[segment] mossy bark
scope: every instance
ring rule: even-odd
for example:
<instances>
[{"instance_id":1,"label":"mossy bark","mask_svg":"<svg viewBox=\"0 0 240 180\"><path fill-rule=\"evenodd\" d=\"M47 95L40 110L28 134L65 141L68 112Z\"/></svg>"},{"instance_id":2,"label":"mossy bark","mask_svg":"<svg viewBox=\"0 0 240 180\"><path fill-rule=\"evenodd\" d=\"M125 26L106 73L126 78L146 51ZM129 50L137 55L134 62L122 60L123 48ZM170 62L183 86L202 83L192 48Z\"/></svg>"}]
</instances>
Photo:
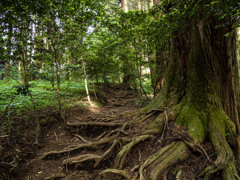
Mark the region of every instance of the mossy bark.
<instances>
[{"instance_id":1,"label":"mossy bark","mask_svg":"<svg viewBox=\"0 0 240 180\"><path fill-rule=\"evenodd\" d=\"M225 134L225 130L229 128L229 123L239 138L239 120L237 110L237 106L236 93L238 89L238 76L236 54L236 40L235 35L227 38L223 35L232 30L220 27L215 29L216 25L220 23L218 19L214 17L210 17L206 20L197 14L185 27L186 32L181 32L180 36L170 40L170 63L168 69L168 73L164 85L157 98L145 108L141 112L151 111L164 108L168 110L168 114L172 112L177 126L181 129L186 129L196 144L201 144L208 137L215 149L217 154L217 158L212 165L207 166L204 170L201 175L208 179L209 175L221 170L223 179L239 179L235 164L235 159L233 152L226 139ZM155 132L162 132L157 128L162 127L164 117L161 115L145 127L150 133ZM237 152L236 158L239 158L239 141L237 137L235 141ZM227 21L232 22L229 18Z\"/></svg>"}]
</instances>

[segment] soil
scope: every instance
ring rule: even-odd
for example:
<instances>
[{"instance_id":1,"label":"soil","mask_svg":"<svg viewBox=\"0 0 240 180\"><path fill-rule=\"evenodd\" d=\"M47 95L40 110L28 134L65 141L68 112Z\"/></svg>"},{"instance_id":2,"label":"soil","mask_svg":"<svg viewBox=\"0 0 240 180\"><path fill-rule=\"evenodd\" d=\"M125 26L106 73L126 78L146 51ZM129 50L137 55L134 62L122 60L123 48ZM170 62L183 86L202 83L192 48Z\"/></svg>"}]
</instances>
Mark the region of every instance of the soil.
<instances>
[{"instance_id":1,"label":"soil","mask_svg":"<svg viewBox=\"0 0 240 180\"><path fill-rule=\"evenodd\" d=\"M91 126L87 126L83 128L79 127L72 127L62 120L58 111L50 108L47 108L39 113L39 119L41 123L41 131L39 139L39 145L34 144L35 137L34 126L34 113L26 113L11 117L12 125L11 132L7 132L0 128L0 146L0 179L30 179L36 180L44 179L52 175L60 173L62 167L60 165L65 155L61 155L48 159L40 160L37 158L45 152L53 150L60 150L70 145L81 143L84 142L75 136L75 134L80 134L86 141L92 141L98 136L105 132L112 130L117 127L109 127L105 126L99 127ZM65 109L66 122L83 122L90 119L96 119L111 116L121 117L123 113L133 112L148 103L131 89L132 88L125 84L112 84L104 85L98 84L97 88L99 89L96 100L92 96L93 101L98 101L101 106L88 107L84 107L80 105L70 109ZM68 167L68 175L62 179L94 179L98 173L111 163L111 161L107 161L99 167L93 168L93 162L86 162L81 167L74 171L74 167ZM82 149L70 155L81 153L84 151L91 151L88 149ZM7 119L2 120L7 122ZM87 99L84 99L87 103Z\"/></svg>"},{"instance_id":2,"label":"soil","mask_svg":"<svg viewBox=\"0 0 240 180\"><path fill-rule=\"evenodd\" d=\"M115 146L113 151L104 158L101 163L94 167L95 160L89 160L79 163L68 164L62 166L61 163L65 160L79 155L88 154L102 155L111 147L111 143L102 144L97 147L92 147L78 148L73 151L48 155L43 158L39 158L44 154L51 151L60 151L70 147L75 147L79 145L97 141L112 131L119 128L117 124L122 124L127 122L131 119L128 115L138 111L140 107L145 106L148 102L133 91L130 86L123 84L116 84L100 85L99 83L98 88L101 93L97 93L98 99L103 105L101 106L87 107L80 106L65 110L64 114L66 118L66 123L62 120L60 114L55 110L48 108L40 112L41 130L39 145L34 145L34 114L24 114L12 118L14 123L13 128L8 136L0 135L1 144L0 149L1 156L0 161L0 179L33 180L53 179L76 180L74 179L89 180L99 179L99 175L103 170L114 167L115 159L121 148L125 144L119 144ZM129 153L122 168L134 180L138 180L138 171L139 167L147 158L155 153L165 146L174 142L178 142L181 138L172 131L168 130L163 136L159 135L153 140L146 140L134 146ZM170 167L162 178L163 179L172 180L176 179L177 170L181 169L183 171L182 178L187 180L194 179L202 179L197 176L202 170L208 162L208 157L212 162L216 158L216 154L211 144L207 142L201 146L205 152L193 152L190 158L174 167ZM125 133L130 133L121 135L117 138L126 137L132 138L135 135L141 134L137 124L133 126L127 127ZM106 173L100 178L103 180L116 180L125 179L124 177L113 173ZM209 179L221 179L220 175L217 173ZM167 129L174 129L174 123L169 122ZM150 165L145 172L145 177L149 177L148 170L152 166ZM83 123L79 125L69 125L69 124ZM84 121L89 124L83 124ZM100 123L97 125L93 123ZM117 125L110 125L114 123Z\"/></svg>"}]
</instances>

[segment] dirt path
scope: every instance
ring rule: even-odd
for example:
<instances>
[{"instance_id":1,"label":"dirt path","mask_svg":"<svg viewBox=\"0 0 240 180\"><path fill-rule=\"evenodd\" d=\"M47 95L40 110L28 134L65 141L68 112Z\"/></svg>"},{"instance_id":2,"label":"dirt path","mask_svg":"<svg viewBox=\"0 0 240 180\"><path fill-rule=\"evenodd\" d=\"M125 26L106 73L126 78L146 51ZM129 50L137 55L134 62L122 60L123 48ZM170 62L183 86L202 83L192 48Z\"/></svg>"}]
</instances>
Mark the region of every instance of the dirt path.
<instances>
[{"instance_id":1,"label":"dirt path","mask_svg":"<svg viewBox=\"0 0 240 180\"><path fill-rule=\"evenodd\" d=\"M92 147L88 148L79 148L71 153L67 151L60 154L46 156L42 159L38 158L44 154L53 151L60 151L70 147L75 147L81 144L86 144L97 141L102 138L107 136L112 131L118 128L117 124L121 125L127 121L127 117L122 118L124 114L137 110L136 104L138 96L133 92L129 86L122 84L111 84L106 88L104 89L104 93L98 95L100 98L106 105L101 107L90 107L86 109L78 110L80 109L71 109L66 112L67 118L67 124L61 121L52 122L43 128L42 141L36 152L36 158L28 162L30 171L29 175L25 176L25 178L36 180L49 179L80 179L82 180L95 179L101 171L114 164L112 159L103 160L104 163L102 163L94 168L94 161L90 160L85 162L72 165L67 164L63 166L60 164L65 160L67 160L77 155L87 154L91 154L92 150L94 150L94 154L100 155L105 152ZM101 145L101 149L106 150L111 147L107 146Z\"/></svg>"},{"instance_id":2,"label":"dirt path","mask_svg":"<svg viewBox=\"0 0 240 180\"><path fill-rule=\"evenodd\" d=\"M173 146L183 140L189 140L189 136L182 130L179 136L178 128L175 125L174 121L167 121L168 117L166 111L159 109L144 113L135 114L133 113L139 111L139 105L145 106L144 102L142 97L138 97L129 86L122 84L109 84L107 87L99 89L97 96L104 106L86 107L79 107L71 108L65 111L66 122L62 121L60 115L56 110L48 109L41 113L41 134L39 147L34 145L34 132L30 131L34 128L34 123L30 124L31 119L19 118L13 121L16 122L14 132L5 137L0 137L3 150L0 149L1 156L0 167L0 180L10 179L13 180L45 180L50 179L73 180L116 180L121 179L136 180L144 176L148 180L151 174L150 173L155 164L144 164L155 155L162 157L171 158L166 148ZM202 180L199 175L209 160L213 162L217 158L216 153L211 143L205 141L199 150L197 146L193 146L192 154L187 161L180 162L175 166L170 166L164 170L161 179L175 180L178 172L182 172L181 179L198 180ZM149 134L143 134L149 131L147 126L151 124L155 127L163 127L163 134L158 131L153 131ZM164 116L166 120L163 124L153 121L158 117ZM222 180L220 173L216 173L209 179L214 180ZM23 128L18 131L19 127Z\"/></svg>"}]
</instances>

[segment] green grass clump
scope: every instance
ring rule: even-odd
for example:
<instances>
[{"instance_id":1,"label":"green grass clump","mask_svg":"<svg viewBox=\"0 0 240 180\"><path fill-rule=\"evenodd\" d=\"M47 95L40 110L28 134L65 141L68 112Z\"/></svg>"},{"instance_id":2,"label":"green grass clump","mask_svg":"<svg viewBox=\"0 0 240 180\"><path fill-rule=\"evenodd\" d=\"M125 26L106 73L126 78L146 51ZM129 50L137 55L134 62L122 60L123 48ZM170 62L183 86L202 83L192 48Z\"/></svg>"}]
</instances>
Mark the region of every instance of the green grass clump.
<instances>
[{"instance_id":1,"label":"green grass clump","mask_svg":"<svg viewBox=\"0 0 240 180\"><path fill-rule=\"evenodd\" d=\"M36 81L32 81L28 83L37 85L31 88L30 88L37 110L40 110L49 107L56 109L58 108L57 90L57 84L55 81L55 86L53 90L51 82L47 81L40 80ZM79 105L83 105L81 98L86 96L85 87L84 82L78 81L66 81L61 83L60 87L61 87L60 91L62 104L64 108L71 106ZM10 101L15 96L16 90L12 86L20 86L17 82L13 80L6 83L5 81L0 81L0 116L2 115ZM30 96L26 96L19 94L14 100L10 106L8 110L8 115L21 113L22 112L26 112L33 111L33 107ZM88 86L90 93L94 92L90 83Z\"/></svg>"}]
</instances>

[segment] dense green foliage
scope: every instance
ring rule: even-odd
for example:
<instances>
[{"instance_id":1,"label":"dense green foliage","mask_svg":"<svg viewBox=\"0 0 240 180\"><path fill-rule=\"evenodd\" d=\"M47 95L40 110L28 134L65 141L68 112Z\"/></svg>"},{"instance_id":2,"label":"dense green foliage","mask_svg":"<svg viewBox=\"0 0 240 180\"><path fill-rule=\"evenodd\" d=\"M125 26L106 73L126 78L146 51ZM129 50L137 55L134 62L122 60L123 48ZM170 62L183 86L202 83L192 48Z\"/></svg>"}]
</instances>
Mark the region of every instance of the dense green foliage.
<instances>
[{"instance_id":1,"label":"dense green foliage","mask_svg":"<svg viewBox=\"0 0 240 180\"><path fill-rule=\"evenodd\" d=\"M53 108L57 108L57 92L53 90L50 82L48 81L39 80L30 82L35 85L29 88L32 93L34 100L35 98L35 103L38 110L45 109L46 107ZM84 97L85 91L84 82L80 81L81 82L77 81L71 82L66 81L61 84L61 95L63 98L62 102L63 108L67 108L73 106L80 106L87 105L80 100ZM1 81L0 96L0 113L2 114L10 101L16 94L16 90L13 86L20 86L15 80L7 82ZM29 112L33 111L32 103L30 97L23 94L20 94L15 98L8 111L8 116L13 115L24 112ZM93 93L92 85L89 83L90 89L90 93Z\"/></svg>"},{"instance_id":2,"label":"dense green foliage","mask_svg":"<svg viewBox=\"0 0 240 180\"><path fill-rule=\"evenodd\" d=\"M219 24L215 27L225 26L226 28L233 29L238 26L238 18L240 14L239 1L176 1L164 0L158 5L155 4L151 9L147 9L147 0L142 3L142 10L138 10L137 5L135 1L129 1L129 12L124 12L119 1L94 1L84 0L73 1L69 0L65 1L21 1L17 0L11 1L6 0L0 3L2 8L0 16L1 26L0 71L3 80L1 88L1 99L4 100L1 104L1 112L14 94L14 90L11 86L18 86L21 84L36 84L38 87L32 87L33 95L38 109L41 109L39 105L40 103L42 108L56 100L56 95L55 91L48 91L55 88L57 78L56 68L60 68L61 82L61 91L60 93L62 97L74 96L79 96L82 90L83 74L82 60L85 61L87 78L91 81L109 83L125 82L130 84L137 92L156 95L164 82L169 61L168 53L169 49L168 45L170 37L176 37L183 32L188 25L190 19L195 17L202 10L202 15L206 19L213 16L223 19L230 15L232 20L236 23L231 27L226 24ZM31 101L27 102L28 97L19 96L11 106L18 112ZM10 72L10 77L7 76L8 68Z\"/></svg>"}]
</instances>

